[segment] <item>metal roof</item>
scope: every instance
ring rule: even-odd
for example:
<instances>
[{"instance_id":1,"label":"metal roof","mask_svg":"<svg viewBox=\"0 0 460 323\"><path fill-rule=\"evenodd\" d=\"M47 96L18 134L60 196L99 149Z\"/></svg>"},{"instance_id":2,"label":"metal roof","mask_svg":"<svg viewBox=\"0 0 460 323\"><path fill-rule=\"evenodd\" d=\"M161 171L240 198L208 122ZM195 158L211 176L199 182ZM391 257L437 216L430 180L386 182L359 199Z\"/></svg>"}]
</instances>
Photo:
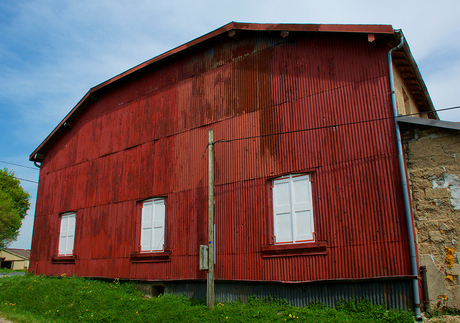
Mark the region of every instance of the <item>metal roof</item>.
<instances>
[{"instance_id":1,"label":"metal roof","mask_svg":"<svg viewBox=\"0 0 460 323\"><path fill-rule=\"evenodd\" d=\"M177 54L217 37L226 34L231 37L237 37L237 33L250 31L269 32L280 32L286 36L290 32L333 33L361 33L373 35L378 34L388 35L391 43L397 44L403 33L399 30L395 31L391 25L353 25L331 24L267 24L249 23L231 22L224 26L153 58L130 69L90 89L85 95L36 149L29 156L30 161L42 161L45 153L64 132L67 127L71 128L72 124L91 103L98 100L98 92L126 79L159 62L163 62ZM426 111L434 112L436 119L437 116L425 85L414 59L406 42L403 47L403 55L396 63L402 65L409 66L409 70L403 75L406 81L413 85L410 90L417 91L422 94L417 96L418 102Z\"/></svg>"},{"instance_id":2,"label":"metal roof","mask_svg":"<svg viewBox=\"0 0 460 323\"><path fill-rule=\"evenodd\" d=\"M423 126L434 127L452 130L460 130L460 123L455 122L445 121L430 119L421 118L409 116L398 116L397 120L399 123L403 123L411 125Z\"/></svg>"},{"instance_id":3,"label":"metal roof","mask_svg":"<svg viewBox=\"0 0 460 323\"><path fill-rule=\"evenodd\" d=\"M30 249L19 249L11 248L7 248L2 250L5 252L7 252L16 256L29 260L30 258Z\"/></svg>"}]
</instances>

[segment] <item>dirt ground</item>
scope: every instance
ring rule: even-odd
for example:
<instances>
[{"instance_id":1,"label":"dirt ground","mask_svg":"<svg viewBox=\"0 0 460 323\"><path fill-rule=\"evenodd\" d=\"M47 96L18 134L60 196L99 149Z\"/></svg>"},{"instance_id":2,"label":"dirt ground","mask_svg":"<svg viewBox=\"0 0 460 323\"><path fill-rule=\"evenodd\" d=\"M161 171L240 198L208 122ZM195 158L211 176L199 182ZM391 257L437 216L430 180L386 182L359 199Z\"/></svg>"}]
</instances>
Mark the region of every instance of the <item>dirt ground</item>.
<instances>
[{"instance_id":1,"label":"dirt ground","mask_svg":"<svg viewBox=\"0 0 460 323\"><path fill-rule=\"evenodd\" d=\"M424 322L429 322L448 323L460 323L460 316L454 316L444 315L446 316L441 316L429 319L424 319L423 323Z\"/></svg>"}]
</instances>

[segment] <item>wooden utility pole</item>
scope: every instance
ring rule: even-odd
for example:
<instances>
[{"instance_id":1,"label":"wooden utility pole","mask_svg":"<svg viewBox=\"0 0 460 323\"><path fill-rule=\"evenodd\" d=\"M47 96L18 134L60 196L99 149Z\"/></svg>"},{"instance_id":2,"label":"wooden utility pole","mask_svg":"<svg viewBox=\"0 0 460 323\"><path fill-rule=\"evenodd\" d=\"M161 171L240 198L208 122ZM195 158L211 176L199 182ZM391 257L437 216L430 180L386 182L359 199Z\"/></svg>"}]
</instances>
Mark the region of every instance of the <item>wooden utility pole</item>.
<instances>
[{"instance_id":1,"label":"wooden utility pole","mask_svg":"<svg viewBox=\"0 0 460 323\"><path fill-rule=\"evenodd\" d=\"M209 155L209 171L208 178L209 182L208 199L208 262L207 285L207 302L208 308L213 308L214 304L214 247L215 243L214 238L214 152L213 131L211 128L209 131L209 139L208 143Z\"/></svg>"}]
</instances>

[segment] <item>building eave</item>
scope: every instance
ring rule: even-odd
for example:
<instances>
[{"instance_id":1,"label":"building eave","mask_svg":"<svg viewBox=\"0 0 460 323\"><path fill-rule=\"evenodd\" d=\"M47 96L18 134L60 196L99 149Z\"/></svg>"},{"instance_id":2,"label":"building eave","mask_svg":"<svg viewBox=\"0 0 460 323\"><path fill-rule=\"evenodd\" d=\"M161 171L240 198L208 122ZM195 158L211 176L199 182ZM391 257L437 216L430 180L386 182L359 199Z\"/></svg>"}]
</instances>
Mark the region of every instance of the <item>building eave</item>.
<instances>
[{"instance_id":1,"label":"building eave","mask_svg":"<svg viewBox=\"0 0 460 323\"><path fill-rule=\"evenodd\" d=\"M416 62L413 56L407 41L404 41L402 49L398 52L393 53L395 65L400 65L399 68L402 69L406 68L407 72L401 72L405 82L414 97L422 112L426 112L429 118L440 120L430 96L426 85ZM403 36L405 38L402 30L395 30L395 35L399 41Z\"/></svg>"},{"instance_id":2,"label":"building eave","mask_svg":"<svg viewBox=\"0 0 460 323\"><path fill-rule=\"evenodd\" d=\"M28 261L29 259L28 257L23 254L18 253L12 250L13 249L6 248L1 251L3 251L12 255ZM24 251L26 251L25 249Z\"/></svg>"},{"instance_id":3,"label":"building eave","mask_svg":"<svg viewBox=\"0 0 460 323\"><path fill-rule=\"evenodd\" d=\"M434 119L428 119L409 116L399 116L398 115L397 120L400 124L405 124L413 126L435 127L444 129L460 131L460 123L447 121L443 121Z\"/></svg>"}]
</instances>

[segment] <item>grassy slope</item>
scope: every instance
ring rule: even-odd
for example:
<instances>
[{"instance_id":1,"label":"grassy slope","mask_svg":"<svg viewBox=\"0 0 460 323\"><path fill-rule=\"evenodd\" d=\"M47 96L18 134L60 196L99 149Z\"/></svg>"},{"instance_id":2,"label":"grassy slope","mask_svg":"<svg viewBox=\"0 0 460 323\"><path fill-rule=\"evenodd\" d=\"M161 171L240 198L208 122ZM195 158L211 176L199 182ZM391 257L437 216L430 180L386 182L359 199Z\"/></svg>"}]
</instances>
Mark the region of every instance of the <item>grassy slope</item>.
<instances>
[{"instance_id":1,"label":"grassy slope","mask_svg":"<svg viewBox=\"0 0 460 323\"><path fill-rule=\"evenodd\" d=\"M239 302L219 304L210 310L201 302L174 295L167 295L156 298L146 299L137 290L136 284L132 283L106 282L73 277L54 278L27 274L23 276L4 277L0 281L0 314L17 322L257 322L413 322L412 314L406 312L388 311L378 306L372 306L366 301L343 304L334 309L319 305L313 305L307 308L290 307L285 301L251 299L245 304Z\"/></svg>"}]
</instances>

